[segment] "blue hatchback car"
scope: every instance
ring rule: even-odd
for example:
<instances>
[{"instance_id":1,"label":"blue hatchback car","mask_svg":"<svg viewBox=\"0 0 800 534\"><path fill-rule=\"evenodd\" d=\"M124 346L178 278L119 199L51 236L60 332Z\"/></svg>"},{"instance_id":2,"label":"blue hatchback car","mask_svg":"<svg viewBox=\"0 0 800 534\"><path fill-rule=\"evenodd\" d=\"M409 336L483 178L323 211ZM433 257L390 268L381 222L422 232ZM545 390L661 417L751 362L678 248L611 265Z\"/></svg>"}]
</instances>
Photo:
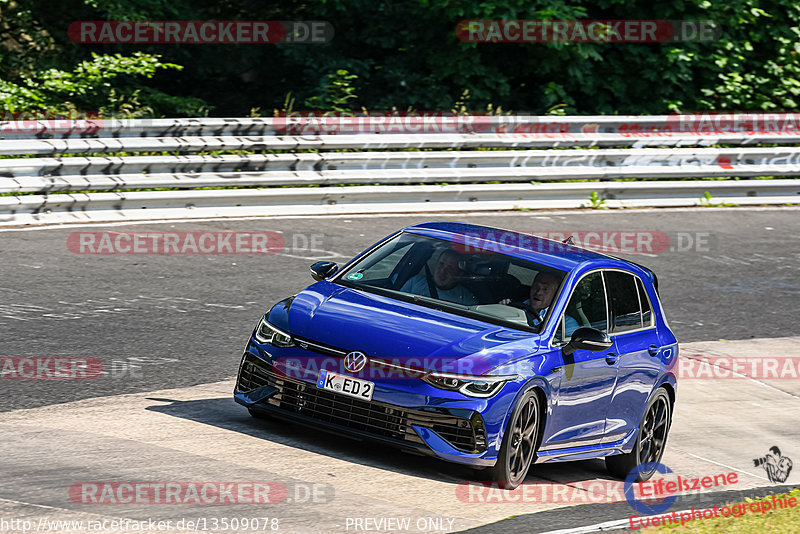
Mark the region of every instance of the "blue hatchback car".
<instances>
[{"instance_id":1,"label":"blue hatchback car","mask_svg":"<svg viewBox=\"0 0 800 534\"><path fill-rule=\"evenodd\" d=\"M521 484L532 463L604 458L610 474L623 478L639 466L660 461L668 435L676 393L677 340L668 325L659 299L656 275L646 267L602 254L518 232L454 222L432 222L410 226L381 240L341 267L331 262L318 262L310 268L316 283L271 307L255 328L241 362L234 397L255 416L269 415L364 439L370 439L475 467L481 475L509 489ZM655 468L639 469L637 480L648 480Z\"/></svg>"}]
</instances>

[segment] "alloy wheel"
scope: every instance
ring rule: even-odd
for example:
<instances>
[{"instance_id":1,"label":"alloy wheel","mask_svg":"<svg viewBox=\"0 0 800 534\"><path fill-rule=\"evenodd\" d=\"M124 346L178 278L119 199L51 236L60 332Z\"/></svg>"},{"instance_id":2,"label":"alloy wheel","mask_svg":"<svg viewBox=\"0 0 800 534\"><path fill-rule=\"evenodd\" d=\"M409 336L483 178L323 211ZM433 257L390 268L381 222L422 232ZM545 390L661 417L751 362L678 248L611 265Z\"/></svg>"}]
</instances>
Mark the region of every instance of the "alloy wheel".
<instances>
[{"instance_id":1,"label":"alloy wheel","mask_svg":"<svg viewBox=\"0 0 800 534\"><path fill-rule=\"evenodd\" d=\"M649 408L642 424L641 433L638 443L638 454L639 464L653 464L659 462L663 454L665 441L667 436L669 416L669 407L668 402L665 396L658 396L655 401Z\"/></svg>"},{"instance_id":2,"label":"alloy wheel","mask_svg":"<svg viewBox=\"0 0 800 534\"><path fill-rule=\"evenodd\" d=\"M530 466L535 452L537 422L538 424L538 406L536 396L531 396L519 411L511 430L510 441L510 450L507 458L509 475L512 481L520 481L526 474Z\"/></svg>"}]
</instances>

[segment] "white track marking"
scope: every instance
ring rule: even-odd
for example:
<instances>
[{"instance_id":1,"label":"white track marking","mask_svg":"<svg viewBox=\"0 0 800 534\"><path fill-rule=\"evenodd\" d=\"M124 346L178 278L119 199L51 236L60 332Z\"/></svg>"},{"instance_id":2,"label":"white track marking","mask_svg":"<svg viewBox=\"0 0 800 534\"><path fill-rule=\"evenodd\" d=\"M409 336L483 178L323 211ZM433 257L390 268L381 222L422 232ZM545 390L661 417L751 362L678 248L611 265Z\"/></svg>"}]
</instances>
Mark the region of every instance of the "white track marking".
<instances>
[{"instance_id":1,"label":"white track marking","mask_svg":"<svg viewBox=\"0 0 800 534\"><path fill-rule=\"evenodd\" d=\"M771 482L768 478L753 474L743 470L712 460L703 457L684 451L684 453L704 461L724 467L728 469L746 474L750 476Z\"/></svg>"},{"instance_id":2,"label":"white track marking","mask_svg":"<svg viewBox=\"0 0 800 534\"><path fill-rule=\"evenodd\" d=\"M4 502L9 503L40 508L58 511L64 511L72 513L76 511L65 508L49 506L26 502L13 500L11 499L0 498L0 502Z\"/></svg>"}]
</instances>

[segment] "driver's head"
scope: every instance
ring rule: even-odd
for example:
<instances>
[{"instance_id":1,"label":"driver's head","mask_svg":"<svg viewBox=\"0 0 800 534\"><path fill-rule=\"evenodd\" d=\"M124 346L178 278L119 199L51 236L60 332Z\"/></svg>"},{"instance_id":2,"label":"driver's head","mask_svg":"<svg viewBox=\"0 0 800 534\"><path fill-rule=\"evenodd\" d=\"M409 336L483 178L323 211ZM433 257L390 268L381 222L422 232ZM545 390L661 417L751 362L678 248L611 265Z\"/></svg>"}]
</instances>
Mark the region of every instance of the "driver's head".
<instances>
[{"instance_id":1,"label":"driver's head","mask_svg":"<svg viewBox=\"0 0 800 534\"><path fill-rule=\"evenodd\" d=\"M559 277L551 273L539 272L535 278L530 290L530 305L536 312L540 312L541 310L550 306L553 300L559 285L560 281Z\"/></svg>"},{"instance_id":2,"label":"driver's head","mask_svg":"<svg viewBox=\"0 0 800 534\"><path fill-rule=\"evenodd\" d=\"M443 252L438 259L433 275L434 282L437 287L444 290L451 289L457 285L461 279L464 273L458 266L460 256L457 252L448 249Z\"/></svg>"}]
</instances>

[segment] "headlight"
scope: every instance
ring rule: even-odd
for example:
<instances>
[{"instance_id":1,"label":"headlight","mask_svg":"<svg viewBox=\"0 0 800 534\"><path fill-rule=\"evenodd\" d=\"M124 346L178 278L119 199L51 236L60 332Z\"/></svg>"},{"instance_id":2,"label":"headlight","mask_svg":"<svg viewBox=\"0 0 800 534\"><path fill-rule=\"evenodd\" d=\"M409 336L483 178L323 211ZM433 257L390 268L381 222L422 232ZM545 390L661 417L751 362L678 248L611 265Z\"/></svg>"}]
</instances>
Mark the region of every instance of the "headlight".
<instances>
[{"instance_id":1,"label":"headlight","mask_svg":"<svg viewBox=\"0 0 800 534\"><path fill-rule=\"evenodd\" d=\"M490 397L498 392L506 382L517 379L519 375L489 376L479 376L459 375L440 373L430 373L422 378L425 382L437 388L452 391L457 391L465 395L473 397Z\"/></svg>"},{"instance_id":2,"label":"headlight","mask_svg":"<svg viewBox=\"0 0 800 534\"><path fill-rule=\"evenodd\" d=\"M284 348L294 346L291 335L280 330L270 324L265 316L263 316L255 333L256 340L260 343L268 343L274 346Z\"/></svg>"}]
</instances>

